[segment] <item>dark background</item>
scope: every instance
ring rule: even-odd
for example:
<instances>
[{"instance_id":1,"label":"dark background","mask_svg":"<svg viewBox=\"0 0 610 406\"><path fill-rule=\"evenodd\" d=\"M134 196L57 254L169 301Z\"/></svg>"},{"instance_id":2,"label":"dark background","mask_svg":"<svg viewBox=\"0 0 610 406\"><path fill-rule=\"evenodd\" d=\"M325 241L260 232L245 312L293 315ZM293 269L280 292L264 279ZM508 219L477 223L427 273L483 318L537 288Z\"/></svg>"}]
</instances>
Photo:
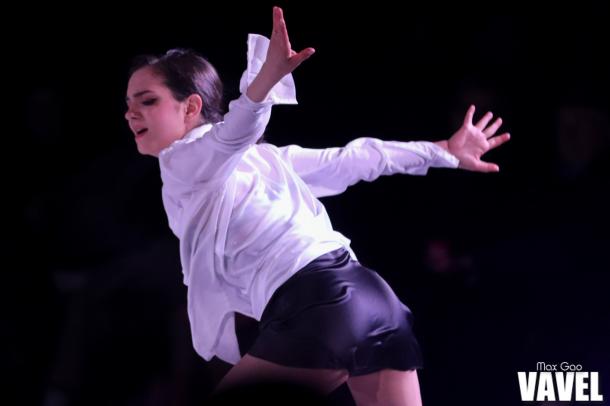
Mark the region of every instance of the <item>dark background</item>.
<instances>
[{"instance_id":1,"label":"dark background","mask_svg":"<svg viewBox=\"0 0 610 406\"><path fill-rule=\"evenodd\" d=\"M410 4L336 7L307 2L278 2L284 9L293 48L316 47L317 53L294 73L300 105L275 107L267 133L268 141L277 145L297 144L307 147L341 146L360 136L402 141L446 139L459 127L469 103L477 106L476 119L489 109L503 118L513 140L484 158L501 166L501 173L487 174L432 168L426 177L395 176L357 185L338 197L322 198L335 228L349 238L361 262L380 273L415 314L416 330L424 351L425 368L419 373L424 404L520 404L517 371L534 371L537 362L582 364L584 371L600 371L602 394L610 397L608 214L610 131L609 100L608 13L599 6L535 12L511 9L420 9ZM161 202L158 164L155 158L139 156L123 116L128 64L133 56L178 47L192 47L213 62L225 82L227 101L238 96L238 80L245 66L247 32L270 34L272 2L252 4L192 5L179 3L125 8L91 5L86 8L25 10L5 16L18 22L4 51L5 81L15 110L6 110L4 165L6 252L2 326L6 395L18 404L69 405L199 405L230 366L220 361L205 362L192 350L176 241L170 232ZM245 350L256 326L249 320L239 321L241 345ZM345 385L334 394L335 404L351 404Z\"/></svg>"}]
</instances>

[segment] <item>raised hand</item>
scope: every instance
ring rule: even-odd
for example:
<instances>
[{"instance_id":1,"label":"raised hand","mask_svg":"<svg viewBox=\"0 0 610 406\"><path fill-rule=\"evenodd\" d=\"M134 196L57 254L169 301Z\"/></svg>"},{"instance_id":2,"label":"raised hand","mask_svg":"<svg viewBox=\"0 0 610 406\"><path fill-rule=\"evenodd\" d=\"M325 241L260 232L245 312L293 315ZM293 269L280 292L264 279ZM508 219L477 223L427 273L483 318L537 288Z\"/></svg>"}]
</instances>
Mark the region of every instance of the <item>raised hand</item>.
<instances>
[{"instance_id":1,"label":"raised hand","mask_svg":"<svg viewBox=\"0 0 610 406\"><path fill-rule=\"evenodd\" d=\"M287 74L292 72L297 67L305 60L309 58L315 51L312 47L306 48L298 53L291 49L291 46L282 9L278 7L273 7L273 28L265 63L271 70L276 72L280 79Z\"/></svg>"},{"instance_id":2,"label":"raised hand","mask_svg":"<svg viewBox=\"0 0 610 406\"><path fill-rule=\"evenodd\" d=\"M306 48L297 53L291 47L282 9L278 7L273 7L273 28L265 61L259 73L247 89L247 96L254 101L261 101L265 99L268 93L274 85L278 83L284 76L290 73L315 52L314 48Z\"/></svg>"},{"instance_id":3,"label":"raised hand","mask_svg":"<svg viewBox=\"0 0 610 406\"><path fill-rule=\"evenodd\" d=\"M502 124L502 119L498 118L490 125L488 125L493 117L492 113L488 112L474 125L473 120L475 110L475 106L471 105L467 111L463 124L451 137L447 142L447 150L459 159L459 168L473 171L486 172L499 172L499 166L493 163L485 162L480 159L486 152L501 145L510 139L510 134L506 132L496 136L494 136Z\"/></svg>"}]
</instances>

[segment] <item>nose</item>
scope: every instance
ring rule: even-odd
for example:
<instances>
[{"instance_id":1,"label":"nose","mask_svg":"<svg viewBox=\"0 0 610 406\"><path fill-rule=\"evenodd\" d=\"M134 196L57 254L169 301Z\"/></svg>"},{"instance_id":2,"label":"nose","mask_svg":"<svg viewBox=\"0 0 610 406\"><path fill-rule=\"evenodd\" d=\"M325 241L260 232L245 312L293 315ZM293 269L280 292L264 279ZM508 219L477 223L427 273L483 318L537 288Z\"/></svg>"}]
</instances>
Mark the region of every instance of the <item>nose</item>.
<instances>
[{"instance_id":1,"label":"nose","mask_svg":"<svg viewBox=\"0 0 610 406\"><path fill-rule=\"evenodd\" d=\"M125 119L128 121L139 118L140 116L139 112L137 111L132 107L128 107L125 113Z\"/></svg>"}]
</instances>

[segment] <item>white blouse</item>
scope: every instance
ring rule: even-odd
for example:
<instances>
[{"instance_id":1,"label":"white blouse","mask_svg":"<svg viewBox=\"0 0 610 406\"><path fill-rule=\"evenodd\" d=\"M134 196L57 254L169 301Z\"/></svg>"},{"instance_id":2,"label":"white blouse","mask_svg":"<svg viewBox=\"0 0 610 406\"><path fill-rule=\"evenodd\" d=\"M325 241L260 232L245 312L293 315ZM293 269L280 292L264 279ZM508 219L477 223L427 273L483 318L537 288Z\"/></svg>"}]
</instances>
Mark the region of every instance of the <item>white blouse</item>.
<instances>
[{"instance_id":1,"label":"white blouse","mask_svg":"<svg viewBox=\"0 0 610 406\"><path fill-rule=\"evenodd\" d=\"M254 103L245 94L246 88L256 75L266 55L268 40L261 36L250 34L248 40L248 67L240 83L241 97L231 102L223 122L198 126L159 154L161 175L163 183L162 196L170 227L180 241L180 253L184 282L188 287L188 311L194 348L204 359L209 360L215 356L234 365L241 358L235 332L234 313L238 312L258 320L275 290L293 274L317 257L344 246L356 260L348 239L333 229L325 209L317 197L335 195L361 180L371 181L382 175L401 174L425 175L429 167L457 167L458 159L431 142L410 142L384 141L373 138L359 138L342 147L323 149L308 149L293 145L279 147L269 144L255 144L267 125L272 104L297 104L292 75L285 76L264 102Z\"/></svg>"}]
</instances>

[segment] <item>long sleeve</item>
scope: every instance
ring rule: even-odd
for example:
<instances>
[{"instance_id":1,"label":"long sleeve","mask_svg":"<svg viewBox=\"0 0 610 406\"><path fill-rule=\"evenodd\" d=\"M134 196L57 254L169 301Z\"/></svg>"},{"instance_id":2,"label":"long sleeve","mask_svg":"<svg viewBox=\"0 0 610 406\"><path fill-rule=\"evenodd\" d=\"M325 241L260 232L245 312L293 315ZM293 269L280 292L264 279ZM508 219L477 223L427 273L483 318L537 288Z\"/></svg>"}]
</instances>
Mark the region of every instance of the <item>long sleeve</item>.
<instances>
[{"instance_id":1,"label":"long sleeve","mask_svg":"<svg viewBox=\"0 0 610 406\"><path fill-rule=\"evenodd\" d=\"M242 153L262 135L270 118L271 108L271 102L254 103L246 95L242 94L238 99L231 102L229 106L229 112L224 116L224 121L213 126L204 126L197 128L182 139L177 141L161 152L159 157L164 184L198 185L202 186L211 182L222 183L230 174L239 161Z\"/></svg>"},{"instance_id":2,"label":"long sleeve","mask_svg":"<svg viewBox=\"0 0 610 406\"><path fill-rule=\"evenodd\" d=\"M374 138L363 137L353 140L344 147L338 147L323 149L309 149L294 145L285 146L279 148L283 159L291 164L292 168L307 185L316 197L332 196L342 193L350 186L362 180L370 182L383 175L401 174L420 175L426 175L429 167L439 167L456 168L459 163L457 158L432 142L420 141L407 142L393 141L384 141Z\"/></svg>"}]
</instances>

